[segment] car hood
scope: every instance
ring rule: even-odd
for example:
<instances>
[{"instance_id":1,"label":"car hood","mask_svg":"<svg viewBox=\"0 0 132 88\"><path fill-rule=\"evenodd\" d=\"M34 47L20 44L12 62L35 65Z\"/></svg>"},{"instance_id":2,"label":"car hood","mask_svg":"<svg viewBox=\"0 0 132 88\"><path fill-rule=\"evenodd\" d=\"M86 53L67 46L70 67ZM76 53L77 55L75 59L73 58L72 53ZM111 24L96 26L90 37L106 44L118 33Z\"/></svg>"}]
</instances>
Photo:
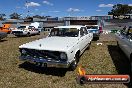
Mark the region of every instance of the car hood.
<instances>
[{"instance_id":1,"label":"car hood","mask_svg":"<svg viewBox=\"0 0 132 88\"><path fill-rule=\"evenodd\" d=\"M31 42L24 44L18 47L21 48L26 48L31 49L44 50L59 51L66 51L71 47L73 47L76 43L78 39L77 37L48 37L41 39Z\"/></svg>"}]
</instances>

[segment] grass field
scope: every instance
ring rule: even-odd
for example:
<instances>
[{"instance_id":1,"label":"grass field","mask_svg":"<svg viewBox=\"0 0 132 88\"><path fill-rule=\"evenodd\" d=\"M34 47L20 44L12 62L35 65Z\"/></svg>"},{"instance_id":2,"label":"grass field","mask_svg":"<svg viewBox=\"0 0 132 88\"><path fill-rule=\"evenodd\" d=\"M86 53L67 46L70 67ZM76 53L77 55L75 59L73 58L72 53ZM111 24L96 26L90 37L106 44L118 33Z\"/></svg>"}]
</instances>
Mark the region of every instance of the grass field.
<instances>
[{"instance_id":1,"label":"grass field","mask_svg":"<svg viewBox=\"0 0 132 88\"><path fill-rule=\"evenodd\" d=\"M20 61L19 58L20 55L18 47L21 45L46 36L42 32L41 35L39 35L28 37L22 37L18 38L14 36L10 35L6 38L1 41L0 42L0 88L127 88L126 84L86 84L82 86L76 83L76 78L78 73L77 69L74 71L70 71L66 69L47 68L37 67L34 65ZM122 52L118 52L118 48L117 48L115 39L114 38L112 39L110 35L102 35L99 41L92 41L92 43L90 49L85 51L83 54L80 58L79 66L80 64L85 69L87 74L127 74L129 73L128 62L125 56ZM101 45L97 45L97 42L101 42L103 44Z\"/></svg>"}]
</instances>

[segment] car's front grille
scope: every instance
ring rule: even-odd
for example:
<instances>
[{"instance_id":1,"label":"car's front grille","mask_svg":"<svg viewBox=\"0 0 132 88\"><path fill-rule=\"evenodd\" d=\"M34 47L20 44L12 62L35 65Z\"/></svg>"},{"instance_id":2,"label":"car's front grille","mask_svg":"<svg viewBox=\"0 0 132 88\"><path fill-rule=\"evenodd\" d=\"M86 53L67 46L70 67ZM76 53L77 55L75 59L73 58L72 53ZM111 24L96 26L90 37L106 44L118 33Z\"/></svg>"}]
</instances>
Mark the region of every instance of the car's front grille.
<instances>
[{"instance_id":1,"label":"car's front grille","mask_svg":"<svg viewBox=\"0 0 132 88\"><path fill-rule=\"evenodd\" d=\"M49 59L53 60L54 59L55 60L59 60L60 54L60 52L56 51L52 51L42 50L28 49L23 49L26 51L26 55L31 55L29 56L35 57L47 59Z\"/></svg>"}]
</instances>

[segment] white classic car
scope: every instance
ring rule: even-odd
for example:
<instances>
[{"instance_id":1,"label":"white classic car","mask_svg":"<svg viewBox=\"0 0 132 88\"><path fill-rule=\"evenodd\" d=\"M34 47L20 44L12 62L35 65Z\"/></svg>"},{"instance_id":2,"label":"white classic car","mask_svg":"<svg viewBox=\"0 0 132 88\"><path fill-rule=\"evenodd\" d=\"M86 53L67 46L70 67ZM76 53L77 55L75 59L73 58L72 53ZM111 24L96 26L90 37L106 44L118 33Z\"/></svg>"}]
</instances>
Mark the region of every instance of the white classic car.
<instances>
[{"instance_id":1,"label":"white classic car","mask_svg":"<svg viewBox=\"0 0 132 88\"><path fill-rule=\"evenodd\" d=\"M132 72L132 26L131 28L129 27L128 29L124 30L122 30L116 34L117 44L126 55L130 61L131 65L131 74Z\"/></svg>"},{"instance_id":2,"label":"white classic car","mask_svg":"<svg viewBox=\"0 0 132 88\"><path fill-rule=\"evenodd\" d=\"M14 35L19 37L20 36L26 36L35 35L40 33L40 31L33 26L22 26L18 27L16 30L12 30L12 34L14 34Z\"/></svg>"},{"instance_id":3,"label":"white classic car","mask_svg":"<svg viewBox=\"0 0 132 88\"><path fill-rule=\"evenodd\" d=\"M19 47L21 54L20 59L26 61L37 64L38 65L46 67L66 68L71 68L71 70L74 70L77 66L77 64L79 60L79 56L83 53L85 49L89 47L90 44L93 37L93 35L92 33L88 33L86 28L85 26L81 26L77 25L79 26L62 26L54 27L51 31L49 35L45 38L41 39L31 42L24 44L20 46Z\"/></svg>"}]
</instances>

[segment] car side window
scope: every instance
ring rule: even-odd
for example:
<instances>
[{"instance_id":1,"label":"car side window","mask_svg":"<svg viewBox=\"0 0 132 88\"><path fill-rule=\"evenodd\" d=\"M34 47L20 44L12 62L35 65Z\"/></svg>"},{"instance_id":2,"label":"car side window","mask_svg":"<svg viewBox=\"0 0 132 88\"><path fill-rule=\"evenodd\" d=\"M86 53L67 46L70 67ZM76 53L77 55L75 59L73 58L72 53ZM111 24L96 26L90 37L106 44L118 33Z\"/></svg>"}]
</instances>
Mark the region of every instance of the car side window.
<instances>
[{"instance_id":1,"label":"car side window","mask_svg":"<svg viewBox=\"0 0 132 88\"><path fill-rule=\"evenodd\" d=\"M85 36L86 34L87 36L88 32L86 28L85 28L83 28Z\"/></svg>"},{"instance_id":2,"label":"car side window","mask_svg":"<svg viewBox=\"0 0 132 88\"><path fill-rule=\"evenodd\" d=\"M84 32L82 27L80 30L80 35L81 37L84 36Z\"/></svg>"}]
</instances>

